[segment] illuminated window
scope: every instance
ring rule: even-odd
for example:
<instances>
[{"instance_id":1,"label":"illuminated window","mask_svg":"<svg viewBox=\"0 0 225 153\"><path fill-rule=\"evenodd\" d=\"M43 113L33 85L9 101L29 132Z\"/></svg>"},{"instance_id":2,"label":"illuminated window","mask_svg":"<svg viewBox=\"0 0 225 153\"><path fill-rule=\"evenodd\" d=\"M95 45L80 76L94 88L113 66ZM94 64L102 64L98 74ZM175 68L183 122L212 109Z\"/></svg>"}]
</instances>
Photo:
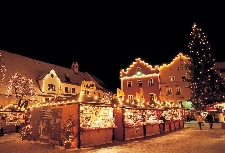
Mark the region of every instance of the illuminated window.
<instances>
[{"instance_id":1,"label":"illuminated window","mask_svg":"<svg viewBox=\"0 0 225 153\"><path fill-rule=\"evenodd\" d=\"M181 78L182 81L185 82L187 78L187 76L186 75L182 75Z\"/></svg>"},{"instance_id":2,"label":"illuminated window","mask_svg":"<svg viewBox=\"0 0 225 153\"><path fill-rule=\"evenodd\" d=\"M151 77L148 81L148 85L150 86L153 85L153 79Z\"/></svg>"},{"instance_id":3,"label":"illuminated window","mask_svg":"<svg viewBox=\"0 0 225 153\"><path fill-rule=\"evenodd\" d=\"M168 95L172 94L172 88L168 88L167 91Z\"/></svg>"},{"instance_id":4,"label":"illuminated window","mask_svg":"<svg viewBox=\"0 0 225 153\"><path fill-rule=\"evenodd\" d=\"M154 101L155 99L155 94L154 93L150 93L149 95L150 101Z\"/></svg>"},{"instance_id":5,"label":"illuminated window","mask_svg":"<svg viewBox=\"0 0 225 153\"><path fill-rule=\"evenodd\" d=\"M128 97L129 101L133 101L133 95L128 95Z\"/></svg>"},{"instance_id":6,"label":"illuminated window","mask_svg":"<svg viewBox=\"0 0 225 153\"><path fill-rule=\"evenodd\" d=\"M169 77L170 81L171 82L175 82L175 76L171 76Z\"/></svg>"},{"instance_id":7,"label":"illuminated window","mask_svg":"<svg viewBox=\"0 0 225 153\"><path fill-rule=\"evenodd\" d=\"M132 82L131 81L127 81L127 85L128 87L132 87Z\"/></svg>"},{"instance_id":8,"label":"illuminated window","mask_svg":"<svg viewBox=\"0 0 225 153\"><path fill-rule=\"evenodd\" d=\"M138 75L141 75L142 74L141 69L139 66L136 71L137 76Z\"/></svg>"},{"instance_id":9,"label":"illuminated window","mask_svg":"<svg viewBox=\"0 0 225 153\"><path fill-rule=\"evenodd\" d=\"M181 88L179 87L177 88L176 89L176 94L180 94L181 92Z\"/></svg>"},{"instance_id":10,"label":"illuminated window","mask_svg":"<svg viewBox=\"0 0 225 153\"><path fill-rule=\"evenodd\" d=\"M138 83L138 87L142 87L142 80L138 80L137 83Z\"/></svg>"},{"instance_id":11,"label":"illuminated window","mask_svg":"<svg viewBox=\"0 0 225 153\"><path fill-rule=\"evenodd\" d=\"M72 88L72 93L75 93L75 88Z\"/></svg>"},{"instance_id":12,"label":"illuminated window","mask_svg":"<svg viewBox=\"0 0 225 153\"><path fill-rule=\"evenodd\" d=\"M48 90L52 90L55 91L55 85L51 84L48 84Z\"/></svg>"}]
</instances>

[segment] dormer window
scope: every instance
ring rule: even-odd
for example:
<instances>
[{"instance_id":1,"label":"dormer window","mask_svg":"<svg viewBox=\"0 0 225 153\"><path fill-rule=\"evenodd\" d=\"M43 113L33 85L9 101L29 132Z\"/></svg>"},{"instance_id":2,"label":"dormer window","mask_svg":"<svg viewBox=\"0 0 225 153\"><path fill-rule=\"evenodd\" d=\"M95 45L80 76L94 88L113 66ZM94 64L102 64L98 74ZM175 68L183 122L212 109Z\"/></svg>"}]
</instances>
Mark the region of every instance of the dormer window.
<instances>
[{"instance_id":1,"label":"dormer window","mask_svg":"<svg viewBox=\"0 0 225 153\"><path fill-rule=\"evenodd\" d=\"M148 81L148 85L150 86L153 85L153 79L151 77Z\"/></svg>"},{"instance_id":2,"label":"dormer window","mask_svg":"<svg viewBox=\"0 0 225 153\"><path fill-rule=\"evenodd\" d=\"M175 82L175 76L171 76L169 77L170 81L171 82Z\"/></svg>"},{"instance_id":3,"label":"dormer window","mask_svg":"<svg viewBox=\"0 0 225 153\"><path fill-rule=\"evenodd\" d=\"M65 76L66 82L70 82L70 78L66 73Z\"/></svg>"},{"instance_id":4,"label":"dormer window","mask_svg":"<svg viewBox=\"0 0 225 153\"><path fill-rule=\"evenodd\" d=\"M141 69L142 68L137 68L136 73L137 75L141 75L142 74Z\"/></svg>"},{"instance_id":5,"label":"dormer window","mask_svg":"<svg viewBox=\"0 0 225 153\"><path fill-rule=\"evenodd\" d=\"M51 84L48 84L48 90L56 91L55 90L55 85Z\"/></svg>"}]
</instances>

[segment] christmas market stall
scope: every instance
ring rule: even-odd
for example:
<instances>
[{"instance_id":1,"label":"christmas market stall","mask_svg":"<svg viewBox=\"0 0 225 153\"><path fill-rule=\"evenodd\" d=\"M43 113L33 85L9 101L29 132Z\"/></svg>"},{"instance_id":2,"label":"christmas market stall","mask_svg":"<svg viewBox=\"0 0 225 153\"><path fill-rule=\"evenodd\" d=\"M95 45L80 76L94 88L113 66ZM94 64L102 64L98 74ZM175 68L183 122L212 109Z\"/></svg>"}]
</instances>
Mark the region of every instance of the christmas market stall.
<instances>
[{"instance_id":1,"label":"christmas market stall","mask_svg":"<svg viewBox=\"0 0 225 153\"><path fill-rule=\"evenodd\" d=\"M25 126L22 128L21 133L21 139L24 140L38 140L43 142L50 143L56 145L63 146L67 149L71 148L71 147L75 148L79 145L78 136L78 129L79 125L78 118L78 109L79 105L77 102L73 101L54 101L56 102L46 103L40 103L31 107L25 111Z\"/></svg>"},{"instance_id":2,"label":"christmas market stall","mask_svg":"<svg viewBox=\"0 0 225 153\"><path fill-rule=\"evenodd\" d=\"M3 117L5 121L4 133L6 133L19 132L16 130L16 126L19 119L21 123L21 127L23 124L25 119L25 115L24 110L17 107L16 105L11 104L1 109L0 110L0 117Z\"/></svg>"},{"instance_id":3,"label":"christmas market stall","mask_svg":"<svg viewBox=\"0 0 225 153\"><path fill-rule=\"evenodd\" d=\"M160 128L164 128L163 127L159 125L163 123L163 120L159 120L159 116L160 112L157 108L150 107L142 103L142 104L135 100L131 102L123 101L118 100L120 105L117 105L117 106L114 111L115 115L116 124L117 128L115 130L115 140L117 140L121 141L144 137L153 135L160 134ZM116 104L117 99L114 99L114 100Z\"/></svg>"},{"instance_id":4,"label":"christmas market stall","mask_svg":"<svg viewBox=\"0 0 225 153\"><path fill-rule=\"evenodd\" d=\"M80 99L80 114L79 112L80 120L80 146L82 147L91 146L108 143L112 143L114 140L114 129L116 129L114 116L113 109L109 100L110 94L105 93L105 95L103 95L104 99L96 99L92 97L87 95L83 95Z\"/></svg>"},{"instance_id":5,"label":"christmas market stall","mask_svg":"<svg viewBox=\"0 0 225 153\"><path fill-rule=\"evenodd\" d=\"M165 125L165 132L171 131L176 129L183 128L184 126L184 121L181 116L181 109L179 107L175 107L171 106L172 107L167 107L163 108L162 112L162 116L164 116L166 120Z\"/></svg>"}]
</instances>

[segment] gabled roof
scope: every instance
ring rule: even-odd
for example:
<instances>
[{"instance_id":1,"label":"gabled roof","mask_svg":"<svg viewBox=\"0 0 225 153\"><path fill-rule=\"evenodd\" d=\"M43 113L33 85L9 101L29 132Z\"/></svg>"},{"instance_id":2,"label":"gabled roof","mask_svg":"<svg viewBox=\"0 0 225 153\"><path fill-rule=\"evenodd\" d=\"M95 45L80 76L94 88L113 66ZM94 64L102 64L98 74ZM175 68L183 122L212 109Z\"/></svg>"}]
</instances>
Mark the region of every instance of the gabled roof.
<instances>
[{"instance_id":1,"label":"gabled roof","mask_svg":"<svg viewBox=\"0 0 225 153\"><path fill-rule=\"evenodd\" d=\"M7 79L13 75L17 72L24 74L35 82L36 86L37 87L38 87L37 80L42 78L47 74L53 69L54 70L61 81L62 82L67 82L65 75L69 77L71 79L68 83L72 84L81 85L82 81L84 80L88 81L92 81L92 79L88 74L83 72L75 73L72 69L48 63L33 59L27 57L12 53L6 51L0 50L0 51L3 55L3 62L5 63L6 71L6 77L5 81L1 87L0 90L1 95L6 93L6 88L4 84L5 82L6 84ZM94 80L97 82L101 83L101 82L100 78L99 80ZM42 92L38 88L38 93Z\"/></svg>"}]
</instances>

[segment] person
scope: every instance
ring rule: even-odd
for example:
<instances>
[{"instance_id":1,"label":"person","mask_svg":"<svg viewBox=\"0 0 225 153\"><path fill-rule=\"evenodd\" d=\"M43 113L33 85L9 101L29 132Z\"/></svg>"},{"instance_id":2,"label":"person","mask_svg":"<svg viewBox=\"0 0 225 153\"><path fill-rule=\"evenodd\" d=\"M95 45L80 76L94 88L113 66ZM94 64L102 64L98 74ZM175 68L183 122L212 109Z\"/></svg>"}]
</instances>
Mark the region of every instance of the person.
<instances>
[{"instance_id":1,"label":"person","mask_svg":"<svg viewBox=\"0 0 225 153\"><path fill-rule=\"evenodd\" d=\"M164 115L161 115L159 119L163 121L163 131L165 131L165 126L166 120Z\"/></svg>"},{"instance_id":2,"label":"person","mask_svg":"<svg viewBox=\"0 0 225 153\"><path fill-rule=\"evenodd\" d=\"M213 117L211 113L212 112L208 112L207 116L206 117L207 120L209 124L211 130L212 128L213 130Z\"/></svg>"},{"instance_id":3,"label":"person","mask_svg":"<svg viewBox=\"0 0 225 153\"><path fill-rule=\"evenodd\" d=\"M3 124L2 126L3 123L0 115L0 138L2 135L2 130Z\"/></svg>"},{"instance_id":4,"label":"person","mask_svg":"<svg viewBox=\"0 0 225 153\"><path fill-rule=\"evenodd\" d=\"M19 117L16 124L16 133L19 133L20 125L21 127L21 121Z\"/></svg>"},{"instance_id":5,"label":"person","mask_svg":"<svg viewBox=\"0 0 225 153\"><path fill-rule=\"evenodd\" d=\"M200 114L202 113L198 113L196 119L198 123L200 130L202 130L203 119L204 119L202 115Z\"/></svg>"},{"instance_id":6,"label":"person","mask_svg":"<svg viewBox=\"0 0 225 153\"><path fill-rule=\"evenodd\" d=\"M3 115L1 118L1 136L4 136L4 131L5 123L5 119Z\"/></svg>"},{"instance_id":7,"label":"person","mask_svg":"<svg viewBox=\"0 0 225 153\"><path fill-rule=\"evenodd\" d=\"M186 119L187 117L187 122L190 122L190 115L188 113L187 115Z\"/></svg>"}]
</instances>

